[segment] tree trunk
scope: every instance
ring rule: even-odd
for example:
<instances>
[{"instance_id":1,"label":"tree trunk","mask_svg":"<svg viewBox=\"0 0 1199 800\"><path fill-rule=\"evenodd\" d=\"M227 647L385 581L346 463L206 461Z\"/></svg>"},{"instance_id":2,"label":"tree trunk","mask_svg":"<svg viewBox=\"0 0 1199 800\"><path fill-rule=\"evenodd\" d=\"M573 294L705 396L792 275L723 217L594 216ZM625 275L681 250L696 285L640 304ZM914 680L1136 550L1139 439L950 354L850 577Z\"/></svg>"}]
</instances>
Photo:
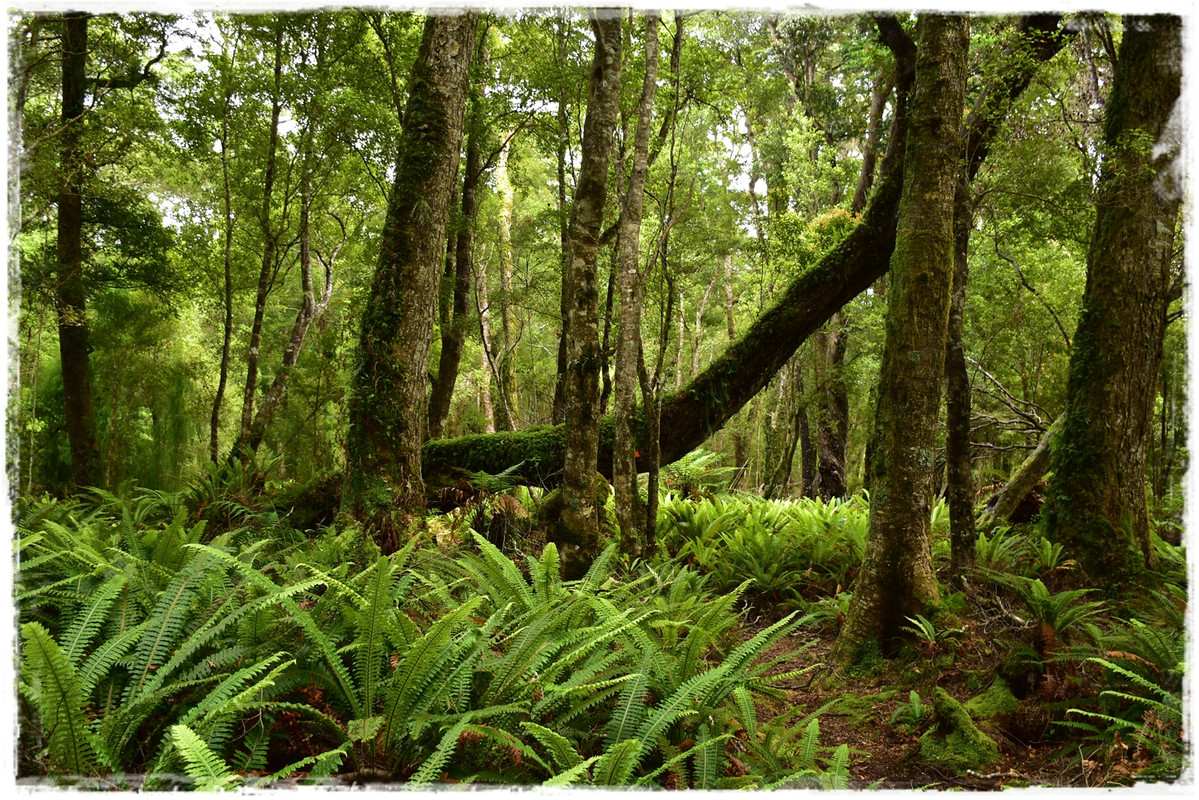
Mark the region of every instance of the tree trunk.
<instances>
[{"instance_id":1,"label":"tree trunk","mask_svg":"<svg viewBox=\"0 0 1199 800\"><path fill-rule=\"evenodd\" d=\"M825 500L845 497L847 493L847 478L846 457L848 430L848 388L845 382L843 372L848 333L838 312L814 337L817 390L822 399L817 427L818 466L813 487L814 493Z\"/></svg>"},{"instance_id":2,"label":"tree trunk","mask_svg":"<svg viewBox=\"0 0 1199 800\"><path fill-rule=\"evenodd\" d=\"M552 535L560 550L563 578L581 578L601 549L596 479L599 438L598 398L599 351L597 253L604 212L613 137L619 114L621 71L621 11L591 11L590 20L596 43L590 76L580 171L571 214L569 257L563 279L567 329L566 369L563 392L565 446L562 489L563 511Z\"/></svg>"},{"instance_id":3,"label":"tree trunk","mask_svg":"<svg viewBox=\"0 0 1199 800\"><path fill-rule=\"evenodd\" d=\"M612 472L615 510L621 538L621 550L634 557L642 553L642 520L637 482L637 396L642 345L641 334L641 309L643 301L643 285L639 267L641 226L650 134L658 69L658 13L645 14L645 71L634 140L632 169L623 203L618 239L618 260L615 266L620 319L615 356L615 423Z\"/></svg>"},{"instance_id":4,"label":"tree trunk","mask_svg":"<svg viewBox=\"0 0 1199 800\"><path fill-rule=\"evenodd\" d=\"M59 262L55 298L59 331L59 347L63 381L65 425L70 448L72 480L76 487L96 485L99 481L100 457L96 426L85 295L83 281L82 220L83 162L79 151L87 81L88 25L89 14L67 12L64 16L62 75L61 187L57 200L57 258Z\"/></svg>"},{"instance_id":5,"label":"tree trunk","mask_svg":"<svg viewBox=\"0 0 1199 800\"><path fill-rule=\"evenodd\" d=\"M490 385L494 382L498 385L498 372L494 356L495 348L490 319L490 304L487 281L487 263L479 263L476 268L475 283L477 313L479 322L482 355L481 364L483 371L481 382L481 404L484 415L486 433L495 433L498 427L498 421Z\"/></svg>"},{"instance_id":6,"label":"tree trunk","mask_svg":"<svg viewBox=\"0 0 1199 800\"><path fill-rule=\"evenodd\" d=\"M452 237L454 244L454 261L452 299L452 317L441 325L441 346L437 375L430 393L429 408L429 438L438 438L443 436L457 379L469 321L469 299L473 267L474 233L477 221L478 191L481 178L479 138L482 112L473 100L466 147L461 194L461 207L456 231Z\"/></svg>"},{"instance_id":7,"label":"tree trunk","mask_svg":"<svg viewBox=\"0 0 1199 800\"><path fill-rule=\"evenodd\" d=\"M951 569L955 576L961 576L975 563L974 484L970 435L971 407L970 385L966 367L963 337L963 322L968 272L968 246L974 219L974 212L970 189L963 176L957 182L955 193L954 232L954 272L947 333L946 372L946 469L947 499L950 521Z\"/></svg>"},{"instance_id":8,"label":"tree trunk","mask_svg":"<svg viewBox=\"0 0 1199 800\"><path fill-rule=\"evenodd\" d=\"M443 272L439 286L437 319L441 343L437 373L431 381L429 404L428 435L430 439L438 439L444 436L467 333L470 293L473 275L469 261L463 263L465 272L458 270L457 250L458 224L452 211L447 224L447 241ZM460 208L460 197L456 186L451 195L450 209Z\"/></svg>"},{"instance_id":9,"label":"tree trunk","mask_svg":"<svg viewBox=\"0 0 1199 800\"><path fill-rule=\"evenodd\" d=\"M513 302L513 257L511 237L511 223L515 199L507 168L508 148L506 144L499 153L496 174L497 189L500 195L499 236L500 296L499 300L502 342L499 349L497 386L506 419L507 430L517 430L521 425L518 410L519 399L515 380L514 358L517 339L512 310Z\"/></svg>"},{"instance_id":10,"label":"tree trunk","mask_svg":"<svg viewBox=\"0 0 1199 800\"><path fill-rule=\"evenodd\" d=\"M423 522L424 498L421 453L427 419L427 365L452 187L457 177L466 95L478 17L477 12L428 16L412 75L392 190L382 236L381 250L362 324L346 448L347 463L341 509L360 521L387 554L399 548L408 529Z\"/></svg>"},{"instance_id":11,"label":"tree trunk","mask_svg":"<svg viewBox=\"0 0 1199 800\"><path fill-rule=\"evenodd\" d=\"M311 216L312 195L311 180L311 162L313 155L310 149L303 159L303 174L301 180L301 209L299 233L301 286L301 303L286 346L280 370L276 373L252 421L248 436L244 443L247 452L255 453L284 397L291 374L300 356L310 325L328 308L333 286L332 264L341 245L334 249L324 266L325 278L321 299L316 300L312 277Z\"/></svg>"},{"instance_id":12,"label":"tree trunk","mask_svg":"<svg viewBox=\"0 0 1199 800\"><path fill-rule=\"evenodd\" d=\"M570 136L567 87L563 84L560 88L557 106L558 138L557 157L557 191L563 274L567 270L570 260L571 233L566 198L567 153ZM564 385L567 368L568 309L566 288L564 285L560 294L560 311L561 329L559 333L555 389L551 418L554 425L562 424L565 420L565 408ZM555 55L559 74L566 74L566 54L565 19L558 21Z\"/></svg>"},{"instance_id":13,"label":"tree trunk","mask_svg":"<svg viewBox=\"0 0 1199 800\"><path fill-rule=\"evenodd\" d=\"M255 309L246 358L246 378L244 390L240 434L234 453L240 457L247 457L253 452L249 447L257 382L261 336L267 300L273 280L277 248L276 237L271 226L271 213L282 103L281 97L283 20L277 16L275 30L272 111L263 181L263 203L260 212L259 222L263 239L263 252L255 303Z\"/></svg>"},{"instance_id":14,"label":"tree trunk","mask_svg":"<svg viewBox=\"0 0 1199 800\"><path fill-rule=\"evenodd\" d=\"M596 44L588 93L588 112L583 128L583 158L571 213L571 251L561 283L566 302L566 376L561 390L565 413L565 460L562 466L562 517L553 532L562 558L562 578L582 578L600 550L596 478L599 443L599 422L596 410L599 399L599 300L596 264L605 199L608 193L608 170L617 118L620 114L620 72L621 68L620 11L591 11L590 18Z\"/></svg>"},{"instance_id":15,"label":"tree trunk","mask_svg":"<svg viewBox=\"0 0 1199 800\"><path fill-rule=\"evenodd\" d=\"M864 564L856 581L848 617L835 646L834 660L842 664L853 662L864 643L872 639L888 650L908 615L922 614L940 599L932 566L928 527L938 412L943 374L948 309L953 275L953 197L961 159L960 138L965 89L969 23L964 16L923 15L917 21L917 73L912 97L898 235L892 260L889 306L875 418L869 540Z\"/></svg>"},{"instance_id":16,"label":"tree trunk","mask_svg":"<svg viewBox=\"0 0 1199 800\"><path fill-rule=\"evenodd\" d=\"M1087 285L1072 349L1064 426L1051 455L1053 470L1046 529L1075 556L1091 579L1128 586L1153 559L1144 479L1168 303L1169 273L1180 194L1179 177L1174 172L1178 130L1168 124L1180 92L1181 68L1180 18L1127 16L1113 84L1104 115L1103 164L1097 191L1097 217L1088 256Z\"/></svg>"},{"instance_id":17,"label":"tree trunk","mask_svg":"<svg viewBox=\"0 0 1199 800\"><path fill-rule=\"evenodd\" d=\"M894 77L889 72L887 75L876 80L872 88L871 103L868 120L867 135L863 155L863 162L854 196L851 205L851 213L858 214L865 208L867 195L873 182L882 127L881 121L886 102L892 92Z\"/></svg>"},{"instance_id":18,"label":"tree trunk","mask_svg":"<svg viewBox=\"0 0 1199 800\"><path fill-rule=\"evenodd\" d=\"M725 283L726 317L728 343L732 343L736 338L732 268L732 256L730 252L724 256L723 267ZM745 456L745 433L740 423L732 433L735 474L729 488L736 487L741 480L748 465Z\"/></svg>"},{"instance_id":19,"label":"tree trunk","mask_svg":"<svg viewBox=\"0 0 1199 800\"><path fill-rule=\"evenodd\" d=\"M227 77L223 95L221 126L221 169L222 175L224 231L223 267L224 276L223 291L224 313L222 347L217 390L214 397L210 421L210 431L209 448L211 461L217 464L219 457L219 425L224 393L227 385L233 329L233 305L232 258L234 227L229 172L229 119L233 88L232 74ZM236 61L236 49L228 62L231 71Z\"/></svg>"}]
</instances>

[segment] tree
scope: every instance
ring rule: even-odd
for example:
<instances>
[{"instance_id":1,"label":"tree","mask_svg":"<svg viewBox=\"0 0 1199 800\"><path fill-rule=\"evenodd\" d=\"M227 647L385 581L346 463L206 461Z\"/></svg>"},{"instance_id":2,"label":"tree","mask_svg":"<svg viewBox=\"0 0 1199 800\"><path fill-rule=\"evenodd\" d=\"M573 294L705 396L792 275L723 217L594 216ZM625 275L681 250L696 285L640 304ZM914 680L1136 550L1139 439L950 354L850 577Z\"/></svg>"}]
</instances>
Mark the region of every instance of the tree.
<instances>
[{"instance_id":1,"label":"tree","mask_svg":"<svg viewBox=\"0 0 1199 800\"><path fill-rule=\"evenodd\" d=\"M83 250L82 246L84 165L80 145L85 96L87 89L88 13L72 12L63 16L62 99L62 130L60 142L61 186L58 197L57 245L59 266L56 284L56 306L59 324L59 345L62 366L66 427L70 445L73 483L79 487L99 483L99 446L97 438L83 278Z\"/></svg>"},{"instance_id":2,"label":"tree","mask_svg":"<svg viewBox=\"0 0 1199 800\"><path fill-rule=\"evenodd\" d=\"M621 70L621 13L591 11L589 18L595 41L583 138L581 164L571 214L569 248L563 278L563 306L566 311L566 370L563 382L562 400L565 417L561 518L555 527L554 538L560 549L564 577L581 577L600 550L596 476L599 443L598 390L599 345L596 261L603 218L613 137L619 113Z\"/></svg>"},{"instance_id":3,"label":"tree","mask_svg":"<svg viewBox=\"0 0 1199 800\"><path fill-rule=\"evenodd\" d=\"M964 103L969 23L965 17L926 15L918 20L916 77L910 105L903 192L899 210L899 226L888 286L889 306L873 438L870 525L865 561L854 585L854 596L833 656L840 663L852 662L863 644L873 638L886 648L908 616L922 613L939 599L932 567L928 528L937 422L943 371L949 301L953 270L953 195L961 159L959 141Z\"/></svg>"},{"instance_id":4,"label":"tree","mask_svg":"<svg viewBox=\"0 0 1199 800\"><path fill-rule=\"evenodd\" d=\"M1153 560L1145 487L1146 452L1152 437L1153 413L1171 283L1170 272L1181 191L1180 178L1174 171L1181 130L1171 120L1181 89L1181 21L1177 16L1151 16L1126 16L1113 85L1104 115L1102 165L1096 196L1097 216L1087 259L1087 280L1080 320L1073 340L1065 417L1051 452L1052 475L1045 528L1070 551L1092 578L1125 585Z\"/></svg>"},{"instance_id":5,"label":"tree","mask_svg":"<svg viewBox=\"0 0 1199 800\"><path fill-rule=\"evenodd\" d=\"M1038 66L1056 54L1066 41L1066 34L1058 34L1061 14L1035 14L1021 17L1015 26L1016 40L995 80L987 87L968 120L964 152L965 165L955 187L954 214L954 273L949 316L946 362L946 492L950 516L951 566L959 574L974 563L975 530L974 519L974 482L970 432L971 418L970 384L967 373L963 337L963 321L967 286L969 245L975 220L975 201L971 185L996 136L999 126L1012 102L1028 86Z\"/></svg>"},{"instance_id":6,"label":"tree","mask_svg":"<svg viewBox=\"0 0 1199 800\"><path fill-rule=\"evenodd\" d=\"M347 466L342 495L342 510L361 522L387 553L400 547L404 534L424 517L424 488L421 469L421 449L426 427L427 366L452 187L457 175L467 88L478 19L476 12L428 16L414 67L378 261L362 323L346 447Z\"/></svg>"},{"instance_id":7,"label":"tree","mask_svg":"<svg viewBox=\"0 0 1199 800\"><path fill-rule=\"evenodd\" d=\"M619 297L620 322L615 355L615 426L613 450L613 489L617 520L621 533L622 550L632 555L641 552L641 523L637 513L639 502L636 461L636 413L642 345L641 338L641 307L643 300L643 280L639 270L641 226L651 124L658 69L658 14L648 12L645 16L645 70L634 139L632 170L623 202L617 248L618 254L616 286Z\"/></svg>"}]
</instances>

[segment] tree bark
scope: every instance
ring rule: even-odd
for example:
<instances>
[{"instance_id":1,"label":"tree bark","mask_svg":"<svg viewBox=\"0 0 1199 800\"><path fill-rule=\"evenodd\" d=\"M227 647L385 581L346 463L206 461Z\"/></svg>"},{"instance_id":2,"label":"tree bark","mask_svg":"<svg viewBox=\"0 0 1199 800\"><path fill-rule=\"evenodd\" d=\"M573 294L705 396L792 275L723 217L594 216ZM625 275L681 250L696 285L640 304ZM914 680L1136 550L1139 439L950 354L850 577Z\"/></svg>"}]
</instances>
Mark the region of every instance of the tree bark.
<instances>
[{"instance_id":1,"label":"tree bark","mask_svg":"<svg viewBox=\"0 0 1199 800\"><path fill-rule=\"evenodd\" d=\"M1169 271L1180 198L1180 176L1173 171L1180 130L1169 122L1180 93L1181 69L1180 18L1127 16L1113 84L1104 115L1103 164L1097 191L1097 217L1088 256L1087 282L1070 362L1065 419L1051 456L1053 472L1047 512L1047 531L1064 545L1091 578L1112 586L1128 586L1153 559L1144 479L1168 303Z\"/></svg>"},{"instance_id":2,"label":"tree bark","mask_svg":"<svg viewBox=\"0 0 1199 800\"><path fill-rule=\"evenodd\" d=\"M937 420L944 366L947 320L953 270L953 197L961 158L960 141L965 90L969 23L964 16L923 15L919 18L916 80L912 98L898 236L892 258L888 314L875 419L869 538L864 564L855 583L852 604L832 655L839 664L851 663L869 639L888 649L908 616L923 613L939 600L928 535Z\"/></svg>"},{"instance_id":3,"label":"tree bark","mask_svg":"<svg viewBox=\"0 0 1199 800\"><path fill-rule=\"evenodd\" d=\"M85 292L83 282L82 222L83 162L80 150L82 118L85 114L86 70L88 47L88 13L65 13L63 19L64 25L62 67L61 187L57 200L57 248L58 270L55 301L58 320L60 356L63 380L65 426L70 447L72 480L76 487L96 485L100 478L100 455L96 427Z\"/></svg>"},{"instance_id":4,"label":"tree bark","mask_svg":"<svg viewBox=\"0 0 1199 800\"><path fill-rule=\"evenodd\" d=\"M452 187L457 175L467 88L478 19L477 12L428 16L413 71L392 189L382 236L381 250L362 324L346 448L347 463L341 509L359 521L387 554L397 549L411 526L423 522L424 498L421 453L427 419L427 366Z\"/></svg>"},{"instance_id":5,"label":"tree bark","mask_svg":"<svg viewBox=\"0 0 1199 800\"><path fill-rule=\"evenodd\" d=\"M430 392L429 409L429 437L434 439L443 436L457 379L467 332L471 280L473 269L474 233L477 220L478 190L481 179L479 137L481 133L481 112L476 101L472 101L472 105L463 172L460 213L457 217L457 228L452 237L454 244L454 261L452 297L452 317L441 322L441 346L437 375Z\"/></svg>"},{"instance_id":6,"label":"tree bark","mask_svg":"<svg viewBox=\"0 0 1199 800\"><path fill-rule=\"evenodd\" d=\"M645 14L645 71L635 132L632 169L623 203L618 239L617 286L620 320L615 352L614 403L615 424L612 467L615 511L620 532L622 551L633 556L641 555L643 547L643 529L637 482L637 396L642 343L641 336L641 308L643 301L643 285L639 267L641 226L650 135L658 68L658 14L650 12Z\"/></svg>"},{"instance_id":7,"label":"tree bark","mask_svg":"<svg viewBox=\"0 0 1199 800\"><path fill-rule=\"evenodd\" d=\"M599 445L598 384L599 351L597 253L603 219L613 138L618 118L621 75L621 12L593 10L589 15L595 41L579 175L571 216L569 256L563 278L564 304L566 308L566 371L563 383L564 429L565 446L562 490L563 510L552 537L559 548L564 579L582 577L601 550L596 478Z\"/></svg>"},{"instance_id":8,"label":"tree bark","mask_svg":"<svg viewBox=\"0 0 1199 800\"><path fill-rule=\"evenodd\" d=\"M975 562L974 487L970 433L971 409L970 384L966 367L963 337L963 323L968 272L968 246L974 219L973 205L969 186L961 175L956 184L954 206L954 271L948 322L946 362L946 467L947 500L950 520L951 569L954 576L962 576Z\"/></svg>"}]
</instances>

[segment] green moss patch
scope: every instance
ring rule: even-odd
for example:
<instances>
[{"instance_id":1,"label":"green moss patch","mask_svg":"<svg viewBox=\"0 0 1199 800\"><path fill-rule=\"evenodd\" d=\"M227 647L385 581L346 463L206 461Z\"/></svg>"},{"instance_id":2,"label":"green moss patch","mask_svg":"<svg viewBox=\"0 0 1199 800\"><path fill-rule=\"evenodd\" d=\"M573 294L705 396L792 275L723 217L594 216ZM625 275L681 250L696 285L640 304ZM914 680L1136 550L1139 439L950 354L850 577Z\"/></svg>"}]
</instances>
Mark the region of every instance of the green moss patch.
<instances>
[{"instance_id":1,"label":"green moss patch","mask_svg":"<svg viewBox=\"0 0 1199 800\"><path fill-rule=\"evenodd\" d=\"M1000 713L1011 712L1018 710L1019 702L1003 679L997 677L988 689L965 703L963 708L976 720L988 719Z\"/></svg>"},{"instance_id":2,"label":"green moss patch","mask_svg":"<svg viewBox=\"0 0 1199 800\"><path fill-rule=\"evenodd\" d=\"M998 747L994 740L980 731L964 706L939 687L935 690L934 707L937 721L935 726L923 735L920 740L921 758L928 763L945 767L959 772L969 769L978 769L998 761Z\"/></svg>"}]
</instances>

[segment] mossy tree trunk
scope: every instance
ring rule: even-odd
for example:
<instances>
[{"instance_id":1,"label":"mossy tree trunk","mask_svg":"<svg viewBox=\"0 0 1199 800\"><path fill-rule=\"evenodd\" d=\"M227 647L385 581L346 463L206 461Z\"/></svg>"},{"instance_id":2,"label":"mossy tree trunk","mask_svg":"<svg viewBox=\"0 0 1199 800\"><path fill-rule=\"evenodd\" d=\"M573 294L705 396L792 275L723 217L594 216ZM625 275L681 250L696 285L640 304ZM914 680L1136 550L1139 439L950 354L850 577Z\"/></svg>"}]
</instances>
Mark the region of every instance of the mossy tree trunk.
<instances>
[{"instance_id":1,"label":"mossy tree trunk","mask_svg":"<svg viewBox=\"0 0 1199 800\"><path fill-rule=\"evenodd\" d=\"M1104 115L1103 162L1097 193L1097 217L1088 256L1087 283L1070 362L1065 420L1050 454L1053 472L1046 518L1047 532L1065 545L1092 578L1111 585L1130 582L1152 557L1145 485L1146 452L1149 445L1168 301L1169 275L1181 186L1173 165L1179 146L1179 129L1169 123L1181 90L1181 21L1177 16L1126 16L1112 90Z\"/></svg>"},{"instance_id":2,"label":"mossy tree trunk","mask_svg":"<svg viewBox=\"0 0 1199 800\"><path fill-rule=\"evenodd\" d=\"M467 88L478 20L477 12L431 15L427 19L413 70L393 184L382 234L381 251L363 319L350 415L342 509L360 521L387 553L397 548L412 525L423 520L424 504L421 452L427 418L427 367L452 188L457 177Z\"/></svg>"},{"instance_id":3,"label":"mossy tree trunk","mask_svg":"<svg viewBox=\"0 0 1199 800\"><path fill-rule=\"evenodd\" d=\"M637 395L639 384L639 367L642 362L641 309L643 301L643 282L639 267L641 226L651 127L658 68L658 14L650 12L645 15L645 70L634 139L632 169L623 203L618 239L618 260L615 266L620 318L615 355L615 424L612 467L615 510L621 537L621 550L632 555L640 555L642 548L643 528L637 484Z\"/></svg>"},{"instance_id":4,"label":"mossy tree trunk","mask_svg":"<svg viewBox=\"0 0 1199 800\"><path fill-rule=\"evenodd\" d=\"M62 132L60 136L61 186L57 200L57 251L58 269L55 300L58 322L64 398L64 415L71 457L72 480L77 487L96 485L100 479L100 455L96 427L85 294L83 281L82 204L84 158L80 150L87 84L88 13L68 13L63 15L62 66Z\"/></svg>"},{"instance_id":5,"label":"mossy tree trunk","mask_svg":"<svg viewBox=\"0 0 1199 800\"><path fill-rule=\"evenodd\" d=\"M851 663L862 645L873 638L886 648L899 633L906 616L923 613L940 599L932 567L928 525L953 265L953 199L961 158L960 140L965 90L969 24L964 16L922 15L917 22L917 69L911 104L899 229L891 265L887 322L875 418L869 534L865 562L854 585L854 598L834 652L836 662Z\"/></svg>"},{"instance_id":6,"label":"mossy tree trunk","mask_svg":"<svg viewBox=\"0 0 1199 800\"><path fill-rule=\"evenodd\" d=\"M563 277L566 339L566 369L562 386L565 449L562 484L563 511L552 535L560 553L564 578L581 577L601 550L596 482L599 444L599 370L600 357L597 261L614 133L618 119L621 72L621 11L593 10L589 17L595 41L582 146L582 156L570 223L570 246Z\"/></svg>"}]
</instances>

